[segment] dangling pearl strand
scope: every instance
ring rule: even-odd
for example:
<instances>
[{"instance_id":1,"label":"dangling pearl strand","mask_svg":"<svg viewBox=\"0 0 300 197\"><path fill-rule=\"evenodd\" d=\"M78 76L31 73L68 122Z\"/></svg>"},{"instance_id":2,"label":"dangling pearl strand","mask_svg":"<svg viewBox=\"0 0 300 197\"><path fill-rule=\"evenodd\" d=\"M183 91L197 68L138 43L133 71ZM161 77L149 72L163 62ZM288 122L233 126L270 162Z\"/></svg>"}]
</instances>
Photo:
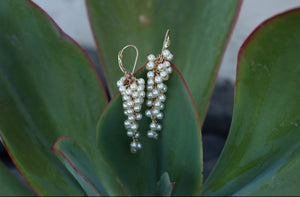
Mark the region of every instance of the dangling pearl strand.
<instances>
[{"instance_id":1,"label":"dangling pearl strand","mask_svg":"<svg viewBox=\"0 0 300 197\"><path fill-rule=\"evenodd\" d=\"M167 86L162 82L168 80L169 76L172 72L172 68L170 62L173 58L173 56L168 49L164 49L161 54L156 57L152 54L147 56L148 62L145 69L149 70L147 74L147 98L146 105L151 108L146 110L145 115L151 118L152 122L150 124L150 129L147 133L147 136L150 138L158 139L159 136L158 131L162 131L162 125L157 121L163 119L163 114L162 110L164 109L164 103L166 99Z\"/></svg>"},{"instance_id":2,"label":"dangling pearl strand","mask_svg":"<svg viewBox=\"0 0 300 197\"><path fill-rule=\"evenodd\" d=\"M121 78L117 83L117 85L122 96L123 103L124 113L127 117L127 120L124 121L124 125L127 130L127 136L132 138L133 141L132 141L130 145L130 149L132 153L135 153L142 148L141 144L138 140L140 134L138 131L138 123L135 121L143 119L142 118L142 114L140 113L142 104L144 100L145 94L144 90L145 86L145 81L141 78L137 79L132 75L128 73L123 77L121 77Z\"/></svg>"}]
</instances>

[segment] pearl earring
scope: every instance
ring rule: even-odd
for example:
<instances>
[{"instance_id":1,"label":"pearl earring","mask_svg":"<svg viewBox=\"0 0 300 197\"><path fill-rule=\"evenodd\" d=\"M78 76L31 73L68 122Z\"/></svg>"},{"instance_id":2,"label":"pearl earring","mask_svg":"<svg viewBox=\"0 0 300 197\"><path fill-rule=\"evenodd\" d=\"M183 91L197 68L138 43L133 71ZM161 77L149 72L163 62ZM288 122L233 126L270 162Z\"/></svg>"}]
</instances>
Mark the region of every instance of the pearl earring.
<instances>
[{"instance_id":1,"label":"pearl earring","mask_svg":"<svg viewBox=\"0 0 300 197\"><path fill-rule=\"evenodd\" d=\"M145 115L150 118L151 118L152 122L150 124L150 129L147 133L147 136L150 138L158 139L158 131L162 131L162 127L158 120L163 120L163 114L162 110L164 109L164 103L166 100L166 95L164 94L167 90L167 86L162 82L168 80L169 76L172 72L172 68L170 62L168 62L172 60L173 56L167 48L170 44L169 35L169 30L167 30L163 44L162 51L156 58L153 54L147 55L148 62L145 69L149 70L147 74L147 95L148 101L147 99L146 105L151 108L146 110Z\"/></svg>"},{"instance_id":2,"label":"pearl earring","mask_svg":"<svg viewBox=\"0 0 300 197\"><path fill-rule=\"evenodd\" d=\"M141 144L138 140L140 134L138 131L138 125L137 120L142 120L142 114L140 113L142 104L144 101L145 94L144 90L145 86L145 81L141 78L137 79L133 74L136 66L138 55L138 49L133 45L127 45L119 52L118 57L119 66L124 75L117 83L117 85L122 96L123 103L124 113L128 118L124 121L124 125L127 130L127 136L132 138L133 141L131 142L130 147L131 153L135 153L142 148ZM122 54L124 50L129 47L133 47L136 51L136 57L133 69L131 73L123 67L122 60Z\"/></svg>"}]
</instances>

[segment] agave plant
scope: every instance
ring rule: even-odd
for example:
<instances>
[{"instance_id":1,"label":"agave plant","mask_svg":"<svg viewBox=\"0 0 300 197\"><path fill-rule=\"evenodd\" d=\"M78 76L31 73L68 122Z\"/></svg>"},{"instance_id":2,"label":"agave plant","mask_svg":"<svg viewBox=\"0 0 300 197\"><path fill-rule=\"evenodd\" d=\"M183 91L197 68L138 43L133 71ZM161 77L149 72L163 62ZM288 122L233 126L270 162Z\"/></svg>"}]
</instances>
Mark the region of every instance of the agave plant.
<instances>
[{"instance_id":1,"label":"agave plant","mask_svg":"<svg viewBox=\"0 0 300 197\"><path fill-rule=\"evenodd\" d=\"M28 184L21 182L12 175L4 165L0 164L0 195L195 195L299 195L300 159L300 101L300 60L299 56L300 44L300 9L291 10L267 20L250 35L241 48L238 57L233 120L227 142L217 163L207 180L202 185L202 145L200 127L200 122L203 122L223 52L241 4L238 0L186 1L159 0L126 2L119 0L87 1L87 8L106 79L99 77L88 57L74 41L60 30L50 17L31 1L19 0L6 0L0 2L0 130L3 142L14 164ZM163 131L157 141L145 138L145 132L141 138L144 147L138 154L131 154L128 148L130 142L123 127L125 116L122 111L121 97L117 92L116 82L122 74L117 65L117 53L125 45L134 44L140 49L139 70L136 75L145 79L146 71L142 66L146 61L146 53L158 54L165 29L171 29L171 48L175 57L173 64L174 72L167 83L168 88ZM143 117L139 127L146 132L150 121ZM133 58L133 54L128 54L124 62L129 62ZM107 84L108 94L104 91L103 82Z\"/></svg>"}]
</instances>

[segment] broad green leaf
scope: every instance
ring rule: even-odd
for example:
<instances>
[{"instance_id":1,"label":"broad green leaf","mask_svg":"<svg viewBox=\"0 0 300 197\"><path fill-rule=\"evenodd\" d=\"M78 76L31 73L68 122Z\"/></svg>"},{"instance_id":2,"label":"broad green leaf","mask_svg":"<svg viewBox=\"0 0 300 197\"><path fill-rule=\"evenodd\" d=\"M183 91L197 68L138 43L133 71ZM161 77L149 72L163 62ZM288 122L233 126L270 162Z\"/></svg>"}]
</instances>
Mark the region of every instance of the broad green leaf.
<instances>
[{"instance_id":1,"label":"broad green leaf","mask_svg":"<svg viewBox=\"0 0 300 197\"><path fill-rule=\"evenodd\" d=\"M71 138L67 137L62 137L57 140L52 149L67 168L79 183L85 191L87 195L92 196L101 196L100 195L108 196L108 195L103 186L97 174L97 171L87 152L84 147Z\"/></svg>"},{"instance_id":2,"label":"broad green leaf","mask_svg":"<svg viewBox=\"0 0 300 197\"><path fill-rule=\"evenodd\" d=\"M300 8L277 16L263 23L251 34L240 50L238 66L234 112L232 124L226 145L216 166L204 185L203 195L244 195L248 196L259 195L279 196L294 195L299 195L300 159L300 107L299 103L300 93L300 60L299 56L300 46Z\"/></svg>"},{"instance_id":3,"label":"broad green leaf","mask_svg":"<svg viewBox=\"0 0 300 197\"><path fill-rule=\"evenodd\" d=\"M78 46L62 32L56 26L39 8L29 1L9 0L11 1L0 1L0 112L0 122L1 134L15 163L23 175L41 195L84 195L84 192L76 181L51 151L51 147L59 136L66 135L76 138L83 144L95 144L95 131L97 120L107 102L97 75L86 56Z\"/></svg>"},{"instance_id":4,"label":"broad green leaf","mask_svg":"<svg viewBox=\"0 0 300 197\"><path fill-rule=\"evenodd\" d=\"M13 175L4 164L0 161L0 183L1 187L0 192L0 196L36 196L36 194Z\"/></svg>"},{"instance_id":5,"label":"broad green leaf","mask_svg":"<svg viewBox=\"0 0 300 197\"><path fill-rule=\"evenodd\" d=\"M107 162L116 172L119 176L120 180L128 190L130 195L155 195L157 183L164 172L168 172L171 181L176 182L173 192L174 195L195 195L199 194L202 178L202 149L201 142L200 125L195 106L184 81L177 68L173 67L174 70L166 84L168 88L166 104L164 111L165 116L162 122L163 129L158 140L148 139L146 136L147 130L149 130L150 118L144 117L139 123L139 130L141 134L140 140L143 146L142 150L136 154L132 154L129 149L131 140L127 135L123 124L126 117L123 112L122 101L121 96L118 94L114 97L101 116L98 125L97 139L101 154ZM145 78L146 74L146 69L144 69L136 76ZM144 113L146 105L142 110Z\"/></svg>"},{"instance_id":6,"label":"broad green leaf","mask_svg":"<svg viewBox=\"0 0 300 197\"><path fill-rule=\"evenodd\" d=\"M157 184L157 191L156 195L159 196L171 196L172 191L175 183L171 183L170 180L170 178L167 172L163 173L158 183Z\"/></svg>"},{"instance_id":7,"label":"broad green leaf","mask_svg":"<svg viewBox=\"0 0 300 197\"><path fill-rule=\"evenodd\" d=\"M87 3L90 19L102 61L111 95L113 95L118 91L115 84L121 74L117 60L118 51L128 44L133 44L137 46L140 52L139 65L145 62L147 53L159 54L162 47L163 40L166 30L170 28L170 39L171 41L170 50L174 55L174 64L179 66L179 68L187 82L197 106L201 122L203 121L218 69L224 49L238 12L240 4L239 0L228 0L224 1L214 0L207 1L195 0L147 0L143 1L137 0L131 0L129 3L122 0L116 0L112 1L108 0L88 0ZM131 55L126 55L128 59L133 60L135 53Z\"/></svg>"}]
</instances>

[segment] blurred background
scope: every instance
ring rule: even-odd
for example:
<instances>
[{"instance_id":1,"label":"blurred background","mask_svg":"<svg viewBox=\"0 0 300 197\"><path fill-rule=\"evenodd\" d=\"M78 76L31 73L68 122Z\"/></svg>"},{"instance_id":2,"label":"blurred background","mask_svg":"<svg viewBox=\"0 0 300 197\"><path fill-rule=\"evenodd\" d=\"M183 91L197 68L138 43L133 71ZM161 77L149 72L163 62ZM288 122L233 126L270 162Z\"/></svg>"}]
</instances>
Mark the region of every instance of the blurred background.
<instances>
[{"instance_id":1,"label":"blurred background","mask_svg":"<svg viewBox=\"0 0 300 197\"><path fill-rule=\"evenodd\" d=\"M234 91L234 87L236 68L237 55L240 47L245 40L256 27L265 20L277 14L296 7L300 7L300 0L244 0L241 9L240 13L229 42L219 72L212 98L205 121L202 126L203 138L204 160L204 177L205 179L213 167L224 145L230 126L233 108ZM66 33L79 43L88 54L100 73L101 71L95 44L89 23L84 0L32 0L38 5L47 12L62 29ZM0 157L13 171L15 171L3 146L1 146Z\"/></svg>"}]
</instances>

